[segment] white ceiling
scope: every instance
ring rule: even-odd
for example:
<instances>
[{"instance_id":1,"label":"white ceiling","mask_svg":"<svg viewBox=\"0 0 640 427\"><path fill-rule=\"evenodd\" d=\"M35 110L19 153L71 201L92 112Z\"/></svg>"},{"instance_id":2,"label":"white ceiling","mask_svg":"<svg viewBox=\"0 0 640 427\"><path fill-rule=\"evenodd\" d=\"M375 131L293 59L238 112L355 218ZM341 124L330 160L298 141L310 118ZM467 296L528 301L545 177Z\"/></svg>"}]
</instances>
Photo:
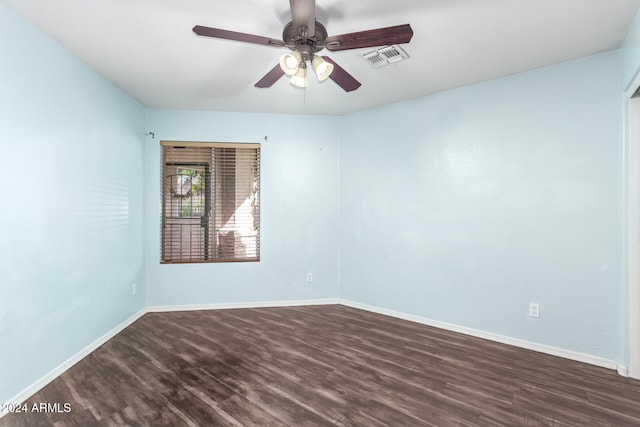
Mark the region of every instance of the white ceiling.
<instances>
[{"instance_id":1,"label":"white ceiling","mask_svg":"<svg viewBox=\"0 0 640 427\"><path fill-rule=\"evenodd\" d=\"M317 0L317 19L326 26L330 36L357 31L409 23L415 32L411 43L403 46L411 59L375 70L360 55L373 49L332 52L323 51L361 82L363 86L348 94L330 80L319 84L311 73L307 90L295 88L283 77L270 88L259 89L252 86L276 64L285 49L196 36L191 29L197 24L281 39L283 26L291 19L288 0L1 0L51 36L92 67L148 107L205 110L318 114L342 114L454 88L609 50L619 48L640 0Z\"/></svg>"}]
</instances>

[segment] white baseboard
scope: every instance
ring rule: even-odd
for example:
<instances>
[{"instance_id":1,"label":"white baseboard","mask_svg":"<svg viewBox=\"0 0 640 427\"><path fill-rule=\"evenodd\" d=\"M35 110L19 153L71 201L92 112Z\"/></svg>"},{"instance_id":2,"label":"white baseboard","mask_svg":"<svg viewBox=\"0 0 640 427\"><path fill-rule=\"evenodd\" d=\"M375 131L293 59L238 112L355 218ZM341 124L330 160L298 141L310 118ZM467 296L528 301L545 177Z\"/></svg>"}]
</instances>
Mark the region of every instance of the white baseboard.
<instances>
[{"instance_id":1,"label":"white baseboard","mask_svg":"<svg viewBox=\"0 0 640 427\"><path fill-rule=\"evenodd\" d=\"M153 306L144 308L99 338L55 368L44 376L5 402L9 406L23 403L29 398L81 360L148 312L190 311L197 310L204 310L248 308L285 307L300 306L323 305L339 304L339 299L335 298L327 298L324 299L252 302L238 303L207 304L195 305L161 306ZM0 418L7 414L7 412L0 412Z\"/></svg>"},{"instance_id":2,"label":"white baseboard","mask_svg":"<svg viewBox=\"0 0 640 427\"><path fill-rule=\"evenodd\" d=\"M618 374L624 377L631 377L631 373L629 369L626 367L620 364L617 364L617 369Z\"/></svg>"},{"instance_id":3,"label":"white baseboard","mask_svg":"<svg viewBox=\"0 0 640 427\"><path fill-rule=\"evenodd\" d=\"M147 312L144 308L108 332L62 363L38 380L5 402L8 406L21 404L48 384L105 343L141 317ZM8 413L0 411L0 419Z\"/></svg>"},{"instance_id":4,"label":"white baseboard","mask_svg":"<svg viewBox=\"0 0 640 427\"><path fill-rule=\"evenodd\" d=\"M587 354L582 353L510 337L434 320L365 304L359 303L353 301L341 299L340 304L347 306L414 322L447 330L506 344L556 356L618 371L622 375L621 370L626 373L626 368L614 361Z\"/></svg>"},{"instance_id":5,"label":"white baseboard","mask_svg":"<svg viewBox=\"0 0 640 427\"><path fill-rule=\"evenodd\" d=\"M157 306L148 306L146 312L164 312L187 311L212 310L248 308L260 308L283 307L303 306L339 304L340 300L336 298L327 298L323 299L300 300L280 301L266 301L254 302L232 303L205 304L185 305Z\"/></svg>"},{"instance_id":6,"label":"white baseboard","mask_svg":"<svg viewBox=\"0 0 640 427\"><path fill-rule=\"evenodd\" d=\"M246 308L290 307L297 306L328 305L339 304L350 307L385 315L447 330L536 351L602 367L617 370L620 375L625 376L632 375L628 369L614 361L590 355L550 346L509 337L404 313L339 298L326 298L324 299L231 303L166 306L151 306L141 310L102 336L6 402L8 405L22 403L56 378L148 312L194 311L201 310L212 310ZM1 419L7 412L0 412Z\"/></svg>"}]
</instances>

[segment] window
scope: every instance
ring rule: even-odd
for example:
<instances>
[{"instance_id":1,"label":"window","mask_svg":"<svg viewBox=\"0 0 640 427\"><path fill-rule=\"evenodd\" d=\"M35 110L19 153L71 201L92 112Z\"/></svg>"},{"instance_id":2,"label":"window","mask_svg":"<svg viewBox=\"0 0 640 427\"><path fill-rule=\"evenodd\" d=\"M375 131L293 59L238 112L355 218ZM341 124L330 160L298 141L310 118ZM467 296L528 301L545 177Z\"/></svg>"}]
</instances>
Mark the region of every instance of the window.
<instances>
[{"instance_id":1,"label":"window","mask_svg":"<svg viewBox=\"0 0 640 427\"><path fill-rule=\"evenodd\" d=\"M260 261L259 197L260 189L260 144L179 142L163 141L161 145L162 170L161 221L161 263L223 262L240 261Z\"/></svg>"}]
</instances>

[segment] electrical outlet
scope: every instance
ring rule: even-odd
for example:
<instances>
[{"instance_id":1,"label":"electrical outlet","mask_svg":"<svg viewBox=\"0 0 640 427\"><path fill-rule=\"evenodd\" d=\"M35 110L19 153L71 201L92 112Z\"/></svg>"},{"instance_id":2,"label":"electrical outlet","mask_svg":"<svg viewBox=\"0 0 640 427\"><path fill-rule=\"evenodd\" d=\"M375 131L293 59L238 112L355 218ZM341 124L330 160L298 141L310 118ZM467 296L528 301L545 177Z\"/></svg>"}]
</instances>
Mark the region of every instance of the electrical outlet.
<instances>
[{"instance_id":1,"label":"electrical outlet","mask_svg":"<svg viewBox=\"0 0 640 427\"><path fill-rule=\"evenodd\" d=\"M312 283L313 281L313 277L312 273L308 272L310 273L307 273L306 278L306 282L308 283Z\"/></svg>"},{"instance_id":2,"label":"electrical outlet","mask_svg":"<svg viewBox=\"0 0 640 427\"><path fill-rule=\"evenodd\" d=\"M538 303L530 303L529 306L529 316L532 317L539 318L540 316L540 308Z\"/></svg>"},{"instance_id":3,"label":"electrical outlet","mask_svg":"<svg viewBox=\"0 0 640 427\"><path fill-rule=\"evenodd\" d=\"M137 293L137 283L133 283L132 286L132 295L134 295L134 297Z\"/></svg>"}]
</instances>

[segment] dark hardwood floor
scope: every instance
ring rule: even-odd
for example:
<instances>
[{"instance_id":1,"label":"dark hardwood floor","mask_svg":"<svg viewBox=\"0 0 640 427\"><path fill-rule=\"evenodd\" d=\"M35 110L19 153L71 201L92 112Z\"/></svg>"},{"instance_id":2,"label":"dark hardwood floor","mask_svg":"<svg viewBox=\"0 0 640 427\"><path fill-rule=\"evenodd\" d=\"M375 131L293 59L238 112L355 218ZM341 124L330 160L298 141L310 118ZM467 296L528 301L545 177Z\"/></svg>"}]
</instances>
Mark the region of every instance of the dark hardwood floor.
<instances>
[{"instance_id":1,"label":"dark hardwood floor","mask_svg":"<svg viewBox=\"0 0 640 427\"><path fill-rule=\"evenodd\" d=\"M55 412L12 413L0 419L0 426L120 426L127 425L170 426L314 426L318 425L361 426L606 426L640 426L640 382L624 378L613 371L342 306L299 307L158 313L147 314L26 401L29 408L40 403L59 404ZM64 403L70 404L70 412L64 413Z\"/></svg>"}]
</instances>

